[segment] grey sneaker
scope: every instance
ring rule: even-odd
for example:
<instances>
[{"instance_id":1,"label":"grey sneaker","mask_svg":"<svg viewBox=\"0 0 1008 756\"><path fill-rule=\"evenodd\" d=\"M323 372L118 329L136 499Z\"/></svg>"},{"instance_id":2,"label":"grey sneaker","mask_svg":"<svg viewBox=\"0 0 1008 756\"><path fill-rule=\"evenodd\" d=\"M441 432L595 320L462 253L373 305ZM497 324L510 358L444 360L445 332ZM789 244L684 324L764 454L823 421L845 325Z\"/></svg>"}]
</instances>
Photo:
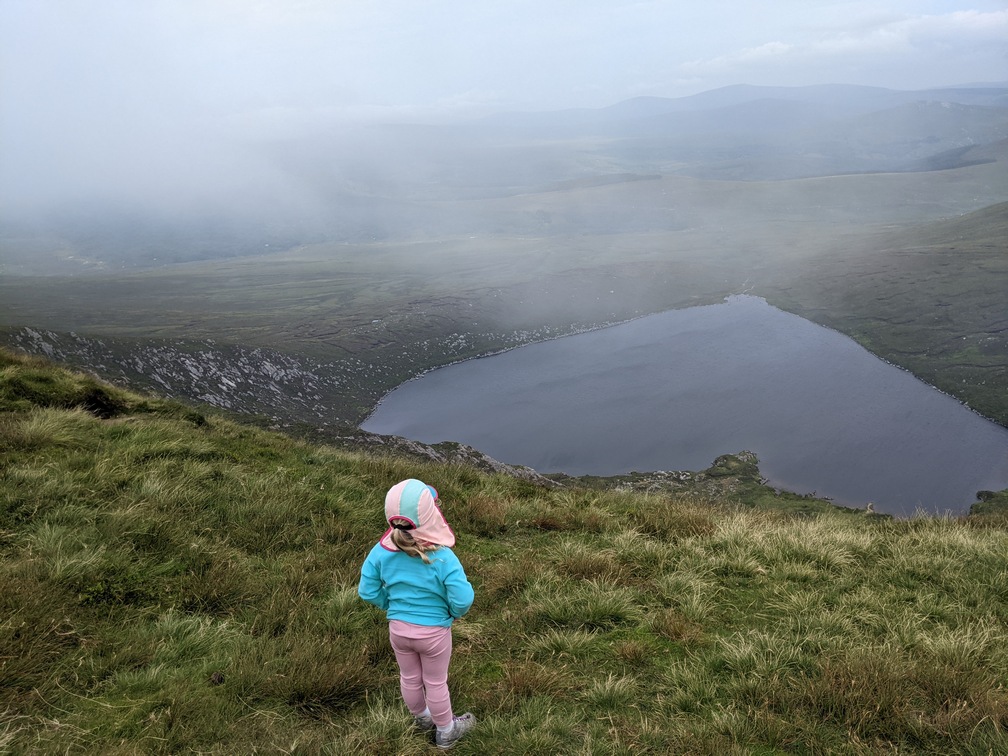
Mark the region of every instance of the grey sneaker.
<instances>
[{"instance_id":1,"label":"grey sneaker","mask_svg":"<svg viewBox=\"0 0 1008 756\"><path fill-rule=\"evenodd\" d=\"M468 712L463 715L454 718L452 728L449 732L445 733L437 731L435 737L435 745L440 749L448 749L452 747L470 730L476 725L476 719L473 714Z\"/></svg>"},{"instance_id":2,"label":"grey sneaker","mask_svg":"<svg viewBox=\"0 0 1008 756\"><path fill-rule=\"evenodd\" d=\"M421 733L429 733L435 730L437 727L430 716L414 716L414 725Z\"/></svg>"}]
</instances>

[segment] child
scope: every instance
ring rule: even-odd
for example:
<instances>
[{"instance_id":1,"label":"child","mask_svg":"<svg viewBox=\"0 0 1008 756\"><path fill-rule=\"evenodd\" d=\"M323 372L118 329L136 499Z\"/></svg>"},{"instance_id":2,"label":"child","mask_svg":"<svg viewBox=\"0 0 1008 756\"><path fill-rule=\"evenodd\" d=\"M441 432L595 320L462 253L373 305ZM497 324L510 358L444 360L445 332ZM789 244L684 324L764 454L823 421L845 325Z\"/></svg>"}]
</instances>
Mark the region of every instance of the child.
<instances>
[{"instance_id":1,"label":"child","mask_svg":"<svg viewBox=\"0 0 1008 756\"><path fill-rule=\"evenodd\" d=\"M468 611L474 601L474 592L461 564L451 548L456 539L440 509L436 490L416 479L408 479L393 486L385 497L385 516L390 527L371 550L362 567L358 591L360 598L387 611L390 639L400 670L401 693L418 727L427 732L436 728L435 743L441 749L450 748L477 723L471 712L458 717L453 716L447 682L447 676L452 647L451 623Z\"/></svg>"}]
</instances>

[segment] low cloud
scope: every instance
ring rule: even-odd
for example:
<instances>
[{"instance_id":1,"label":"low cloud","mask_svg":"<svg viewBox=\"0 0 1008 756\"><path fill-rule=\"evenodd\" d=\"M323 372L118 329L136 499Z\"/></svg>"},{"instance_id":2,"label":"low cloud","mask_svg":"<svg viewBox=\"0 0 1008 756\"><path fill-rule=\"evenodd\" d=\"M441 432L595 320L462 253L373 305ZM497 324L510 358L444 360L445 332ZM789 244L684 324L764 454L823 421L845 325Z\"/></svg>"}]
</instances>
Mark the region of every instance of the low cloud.
<instances>
[{"instance_id":1,"label":"low cloud","mask_svg":"<svg viewBox=\"0 0 1008 756\"><path fill-rule=\"evenodd\" d=\"M661 0L508 0L490 5L461 0L438 2L347 0L99 0L84 4L55 0L0 0L0 204L4 213L19 203L86 196L171 197L177 191L208 194L260 181L264 170L249 145L327 133L359 123L442 120L497 111L603 107L637 95L676 97L737 83L789 86L822 83L869 84L909 89L1008 78L1004 40L1008 38L1008 10L977 10L977 0L964 0L959 11L930 15L907 13L911 0L816 2L804 0L758 6L739 0L685 6Z\"/></svg>"},{"instance_id":2,"label":"low cloud","mask_svg":"<svg viewBox=\"0 0 1008 756\"><path fill-rule=\"evenodd\" d=\"M707 81L744 81L748 83L773 84L789 77L797 84L823 83L822 77L832 75L831 81L846 83L875 83L882 86L920 88L986 80L996 81L1008 78L1008 59L1004 42L1008 37L1008 11L960 11L946 14L912 17L874 16L870 19L859 18L842 27L822 31L817 39L802 41L773 41L721 55L687 61L678 68L684 76ZM933 72L927 84L921 80L922 72Z\"/></svg>"}]
</instances>

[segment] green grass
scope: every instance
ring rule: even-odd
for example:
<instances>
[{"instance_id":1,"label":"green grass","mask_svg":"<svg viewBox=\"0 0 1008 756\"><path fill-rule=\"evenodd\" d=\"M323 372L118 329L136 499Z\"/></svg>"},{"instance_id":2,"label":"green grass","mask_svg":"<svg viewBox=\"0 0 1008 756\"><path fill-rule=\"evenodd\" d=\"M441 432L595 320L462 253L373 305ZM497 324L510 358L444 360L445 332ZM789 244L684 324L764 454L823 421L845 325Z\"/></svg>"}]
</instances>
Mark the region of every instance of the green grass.
<instances>
[{"instance_id":1,"label":"green grass","mask_svg":"<svg viewBox=\"0 0 1008 756\"><path fill-rule=\"evenodd\" d=\"M418 476L437 485L478 599L469 615L457 623L450 682L456 709L474 711L481 724L456 748L456 753L689 754L814 753L1000 753L1008 746L1008 527L993 493L970 518L897 520L833 510L798 512L745 501L746 487L706 495L541 487L459 466L428 464L314 446L159 399L130 394L47 364L0 352L0 641L0 751L16 753L429 753L433 748L413 730L401 699L385 618L355 597L359 564L381 531L384 490L403 477ZM98 386L118 410L105 418L80 400Z\"/></svg>"}]
</instances>

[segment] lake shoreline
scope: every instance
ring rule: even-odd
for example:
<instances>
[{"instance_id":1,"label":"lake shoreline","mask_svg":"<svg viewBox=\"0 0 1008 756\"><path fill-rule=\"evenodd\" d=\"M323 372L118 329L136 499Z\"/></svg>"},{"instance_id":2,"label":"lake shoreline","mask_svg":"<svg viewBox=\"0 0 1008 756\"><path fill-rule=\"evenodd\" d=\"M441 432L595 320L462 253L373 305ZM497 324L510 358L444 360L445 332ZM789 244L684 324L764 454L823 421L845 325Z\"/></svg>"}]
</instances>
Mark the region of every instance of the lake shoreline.
<instances>
[{"instance_id":1,"label":"lake shoreline","mask_svg":"<svg viewBox=\"0 0 1008 756\"><path fill-rule=\"evenodd\" d=\"M707 458L681 464L649 464L642 460L627 461L626 455L618 458L626 462L620 467L586 469L572 462L579 450L565 447L564 441L557 441L552 449L541 448L536 458L524 448L514 447L515 454L493 434L474 433L470 426L481 422L472 418L454 419L455 425L439 429L441 435L437 438L422 434L433 432L425 427L421 435L408 428L416 428L416 418L406 421L407 429L382 424L382 417L386 415L390 399L409 387L425 383L420 378L429 378L447 367L429 371L412 379L386 395L360 427L366 431L410 437L422 441L443 440L449 438L478 448L495 458L533 468L543 474L563 473L575 477L586 474L601 476L624 474L628 470L652 469L657 471L671 469L698 470L726 449L753 448L761 458L765 477L776 486L795 492L816 492L845 506L863 506L872 500L886 512L912 514L919 508L931 511L960 511L968 507L967 494L946 495L956 503L951 507L936 499L921 498L915 501L904 497L901 504L895 505L886 501L904 495L891 484L883 486L884 495L875 495L852 479L862 477L862 473L851 460L860 460L860 464L870 467L875 464L871 457L856 449L863 436L878 447L878 453L894 455L887 448L908 443L912 445L920 443L912 436L930 432L931 419L920 414L925 411L907 405L904 411L921 415L914 420L917 431L908 431L909 437L904 439L893 432L872 427L875 420L873 412L887 414L890 403L903 404L903 398L888 385L900 384L902 390L914 392L933 392L935 396L926 399L929 408L943 417L959 417L958 422L965 425L958 413L964 408L975 421L997 429L998 443L1008 443L1008 430L977 412L959 399L923 382L907 370L871 353L837 330L805 319L776 307L765 300L748 294L736 294L725 298L721 305L704 305L667 311L663 313L645 315L603 328L584 331L571 337L593 335L598 344L605 343L605 347L594 347L600 355L625 348L620 341L628 333L627 326L638 329L649 327L637 325L643 320L682 317L696 320L699 312L705 316L718 312L717 318L724 319L723 312L711 308L743 308L749 317L764 317L773 322L761 330L754 331L748 336L766 341L761 345L746 344L745 336L731 335L730 331L743 325L733 323L727 332L711 332L711 337L721 350L733 356L736 349L740 354L748 350L745 357L755 359L764 383L782 381L791 384L789 389L804 397L806 415L788 406L787 398L768 392L767 386L759 387L761 393L751 406L733 399L736 416L728 418L731 423L749 425L748 416L762 413L769 423L766 430L745 429L747 433L763 432L764 440L758 444L744 443L745 439L726 441L721 447L712 446L711 433L706 426L712 418L681 405L677 411L686 412L692 421L691 432L709 440L700 454ZM846 372L848 381L862 380L857 371L845 366L845 360L828 354L838 348L835 344L842 344L841 351L847 360L857 360L861 370L870 374L876 383L866 390L880 395L874 398L882 402L871 412L850 404L844 411L862 415L863 427L851 428L846 423L824 416L817 404L825 400L816 399L819 383L832 386L831 390L845 394L846 401L854 402L847 385L830 373ZM823 460L829 457L827 451L818 456L810 455L798 444L798 452L790 456L779 439L798 430L828 447L835 447L838 443L827 437L829 432L802 427L819 423L825 427L838 421L848 446L840 454L851 459L841 461L851 469L846 475L831 471ZM607 390L593 388L590 406L591 413L606 415L611 424L607 432L617 431L628 445L636 442L626 427L643 428L649 420L646 415L622 414L615 412L608 406L614 403L613 397L618 397L617 403L626 399L613 383ZM968 496L975 497L976 491L999 487L1003 476L1008 487L1008 466L1005 471L987 474L977 468L968 474L985 481L968 491ZM807 385L790 374L806 369L799 363L820 361L828 358L833 361L828 371L810 378ZM468 397L465 412L478 419L495 401L501 411L512 412L511 408L503 406L491 395L481 403ZM687 372L669 383L678 387L680 381L688 385L686 392L704 390L703 379ZM511 400L516 404L529 403L529 396L543 386L518 388L505 386L502 390L512 391ZM917 470L917 474L931 477L932 485L919 487L924 495L930 495L930 489L936 487L938 491L951 491L948 481L937 480L929 470ZM542 350L546 344L561 345L560 351L571 349L564 336L528 345L525 349L539 347L538 356L544 360L549 359ZM731 375L728 383L722 390L729 396L751 389L746 382ZM766 401L777 402L779 412L789 417L792 425L779 422L772 413L768 414L758 405ZM655 443L671 443L683 453L695 453L685 449L686 442L670 440L654 430L643 429L642 433L651 433ZM480 360L462 360L450 369L457 370L464 366L479 365L480 381L492 380L487 376L498 369L485 370ZM680 353L683 358L675 367L682 370L681 363L712 358L709 351L687 357ZM439 409L438 413L451 412L457 396L465 387L454 384L452 401ZM636 392L644 396L656 393L658 382L638 385ZM931 466L954 466L953 462L943 462L940 454L932 450L927 452L931 460ZM520 436L523 430L499 418L499 422L518 434L516 443L527 446L529 442ZM568 380L554 367L546 383ZM535 361L522 357L522 370L536 370ZM626 347L627 355L636 350L653 348L643 343L635 343L632 348ZM872 474L879 479L890 477L892 471L874 470ZM636 377L633 371L624 371L618 379L633 381ZM577 446L581 441L576 430L568 441L570 447ZM793 334L786 336L771 330L782 326L786 329L795 329ZM800 337L800 348L813 351L799 351L787 341ZM648 370L646 362L634 363L634 368L640 371ZM570 406L571 418L576 418L578 406L576 401ZM809 470L826 481L823 485L810 477ZM490 356L498 357L521 350L509 349ZM765 348L773 349L777 358L760 353ZM935 401L936 396L954 405L954 409ZM562 390L553 396L552 401L562 401L564 394ZM711 362L711 369L724 370L724 366ZM404 410L401 405L391 411L401 416ZM623 336L612 336L613 330L621 328ZM896 452L896 456L911 457L912 453ZM705 328L709 326L694 325L685 327ZM900 464L915 464L904 459ZM452 427L460 429L456 434L451 431ZM821 355L816 349L826 349ZM980 435L990 435L989 429ZM597 450L591 454L606 454ZM554 434L552 438L556 440L561 436ZM431 401L430 395L423 400ZM653 453L648 459L655 460ZM828 348L823 344L834 344ZM535 421L534 412L530 417Z\"/></svg>"}]
</instances>

